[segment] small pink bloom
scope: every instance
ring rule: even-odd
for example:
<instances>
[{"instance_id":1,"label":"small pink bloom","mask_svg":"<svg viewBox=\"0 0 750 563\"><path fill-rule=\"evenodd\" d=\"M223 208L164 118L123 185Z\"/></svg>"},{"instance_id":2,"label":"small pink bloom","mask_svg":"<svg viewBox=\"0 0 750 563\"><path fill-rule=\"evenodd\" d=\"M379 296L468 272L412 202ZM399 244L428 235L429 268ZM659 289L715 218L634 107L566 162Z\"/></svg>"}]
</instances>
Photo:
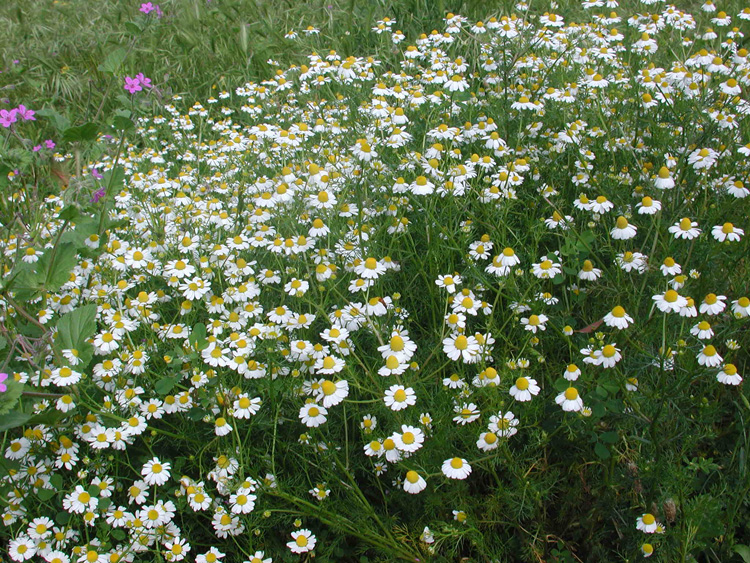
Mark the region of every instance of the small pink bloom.
<instances>
[{"instance_id":1,"label":"small pink bloom","mask_svg":"<svg viewBox=\"0 0 750 563\"><path fill-rule=\"evenodd\" d=\"M143 73L137 73L136 78L143 87L150 88L152 87L151 79L146 77L145 77Z\"/></svg>"},{"instance_id":2,"label":"small pink bloom","mask_svg":"<svg viewBox=\"0 0 750 563\"><path fill-rule=\"evenodd\" d=\"M54 149L56 146L56 144L50 139L49 139L45 141L46 148L50 150Z\"/></svg>"},{"instance_id":3,"label":"small pink bloom","mask_svg":"<svg viewBox=\"0 0 750 563\"><path fill-rule=\"evenodd\" d=\"M35 111L27 108L23 105L19 105L16 109L17 114L21 116L25 120L36 120L35 116Z\"/></svg>"},{"instance_id":4,"label":"small pink bloom","mask_svg":"<svg viewBox=\"0 0 750 563\"><path fill-rule=\"evenodd\" d=\"M0 373L0 393L7 391L7 386L3 382L7 380L9 374L5 373Z\"/></svg>"},{"instance_id":5,"label":"small pink bloom","mask_svg":"<svg viewBox=\"0 0 750 563\"><path fill-rule=\"evenodd\" d=\"M125 79L125 83L124 88L132 94L142 90L140 82L138 78L132 78L126 75Z\"/></svg>"},{"instance_id":6,"label":"small pink bloom","mask_svg":"<svg viewBox=\"0 0 750 563\"><path fill-rule=\"evenodd\" d=\"M3 109L0 112L0 123L3 127L8 128L12 126L10 125L18 120L16 116L17 110L15 109L7 110Z\"/></svg>"},{"instance_id":7,"label":"small pink bloom","mask_svg":"<svg viewBox=\"0 0 750 563\"><path fill-rule=\"evenodd\" d=\"M145 14L149 14L151 12L155 10L155 8L152 2L145 2L147 3L142 3L139 11Z\"/></svg>"}]
</instances>

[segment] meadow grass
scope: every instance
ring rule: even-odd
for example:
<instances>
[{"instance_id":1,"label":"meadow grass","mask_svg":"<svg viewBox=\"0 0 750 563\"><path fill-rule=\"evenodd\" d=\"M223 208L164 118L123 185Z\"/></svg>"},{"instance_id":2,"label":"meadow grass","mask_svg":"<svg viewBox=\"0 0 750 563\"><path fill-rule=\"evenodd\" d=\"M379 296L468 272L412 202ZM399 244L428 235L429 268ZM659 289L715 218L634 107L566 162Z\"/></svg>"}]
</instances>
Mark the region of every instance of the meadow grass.
<instances>
[{"instance_id":1,"label":"meadow grass","mask_svg":"<svg viewBox=\"0 0 750 563\"><path fill-rule=\"evenodd\" d=\"M750 305L747 254L750 60L744 45L750 11L740 4L588 1L581 4L402 2L195 1L154 3L18 2L2 13L1 179L0 392L2 539L11 560L60 563L130 561L579 561L750 561L747 388Z\"/></svg>"}]
</instances>

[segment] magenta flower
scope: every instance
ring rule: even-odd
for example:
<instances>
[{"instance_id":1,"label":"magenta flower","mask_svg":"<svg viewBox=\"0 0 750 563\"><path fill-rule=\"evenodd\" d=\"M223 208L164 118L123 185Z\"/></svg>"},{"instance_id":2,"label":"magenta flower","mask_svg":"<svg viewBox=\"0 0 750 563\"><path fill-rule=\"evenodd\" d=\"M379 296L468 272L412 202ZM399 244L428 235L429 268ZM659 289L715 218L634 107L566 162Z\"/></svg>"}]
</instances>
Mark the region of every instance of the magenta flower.
<instances>
[{"instance_id":1,"label":"magenta flower","mask_svg":"<svg viewBox=\"0 0 750 563\"><path fill-rule=\"evenodd\" d=\"M98 180L100 180L104 177L103 176L96 168L93 168L91 174L92 172L92 176Z\"/></svg>"},{"instance_id":2,"label":"magenta flower","mask_svg":"<svg viewBox=\"0 0 750 563\"><path fill-rule=\"evenodd\" d=\"M46 148L50 150L54 149L56 146L56 144L50 139L49 139L45 141Z\"/></svg>"},{"instance_id":3,"label":"magenta flower","mask_svg":"<svg viewBox=\"0 0 750 563\"><path fill-rule=\"evenodd\" d=\"M139 11L145 14L148 14L156 9L152 3L152 2L141 3L140 9Z\"/></svg>"},{"instance_id":4,"label":"magenta flower","mask_svg":"<svg viewBox=\"0 0 750 563\"><path fill-rule=\"evenodd\" d=\"M36 120L35 116L35 111L27 108L23 105L19 105L16 109L17 115L19 115L25 120Z\"/></svg>"},{"instance_id":5,"label":"magenta flower","mask_svg":"<svg viewBox=\"0 0 750 563\"><path fill-rule=\"evenodd\" d=\"M136 78L140 83L143 87L150 88L152 87L151 79L147 77L145 77L143 73L137 73Z\"/></svg>"},{"instance_id":6,"label":"magenta flower","mask_svg":"<svg viewBox=\"0 0 750 563\"><path fill-rule=\"evenodd\" d=\"M142 90L140 82L138 78L132 78L126 75L125 79L125 83L124 88L132 94Z\"/></svg>"},{"instance_id":7,"label":"magenta flower","mask_svg":"<svg viewBox=\"0 0 750 563\"><path fill-rule=\"evenodd\" d=\"M15 109L7 110L3 109L0 112L0 123L3 127L8 128L12 126L10 125L18 120L16 116L17 110Z\"/></svg>"},{"instance_id":8,"label":"magenta flower","mask_svg":"<svg viewBox=\"0 0 750 563\"><path fill-rule=\"evenodd\" d=\"M106 192L104 188L100 188L99 190L95 191L91 199L92 204L93 203L97 203L100 199L104 197Z\"/></svg>"},{"instance_id":9,"label":"magenta flower","mask_svg":"<svg viewBox=\"0 0 750 563\"><path fill-rule=\"evenodd\" d=\"M9 374L5 373L0 373L0 393L6 392L7 391L7 387L3 382L7 380Z\"/></svg>"},{"instance_id":10,"label":"magenta flower","mask_svg":"<svg viewBox=\"0 0 750 563\"><path fill-rule=\"evenodd\" d=\"M42 149L42 145L35 145L32 149L33 152L38 152Z\"/></svg>"}]
</instances>

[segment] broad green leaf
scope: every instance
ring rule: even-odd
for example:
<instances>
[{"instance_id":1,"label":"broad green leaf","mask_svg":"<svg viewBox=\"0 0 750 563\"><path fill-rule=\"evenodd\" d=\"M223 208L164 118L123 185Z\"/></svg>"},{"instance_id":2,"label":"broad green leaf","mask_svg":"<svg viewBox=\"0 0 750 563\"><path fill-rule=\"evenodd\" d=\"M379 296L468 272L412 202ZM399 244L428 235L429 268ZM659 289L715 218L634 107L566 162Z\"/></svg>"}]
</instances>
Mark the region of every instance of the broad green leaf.
<instances>
[{"instance_id":1,"label":"broad green leaf","mask_svg":"<svg viewBox=\"0 0 750 563\"><path fill-rule=\"evenodd\" d=\"M74 205L67 205L58 215L58 219L66 221L75 221L80 215L80 210Z\"/></svg>"},{"instance_id":2,"label":"broad green leaf","mask_svg":"<svg viewBox=\"0 0 750 563\"><path fill-rule=\"evenodd\" d=\"M44 290L51 292L56 291L70 279L70 273L77 264L76 249L74 243L66 242L59 245L55 248L48 249L42 256L36 264L36 268L37 274L43 276L44 284Z\"/></svg>"},{"instance_id":3,"label":"broad green leaf","mask_svg":"<svg viewBox=\"0 0 750 563\"><path fill-rule=\"evenodd\" d=\"M54 497L57 491L53 489L46 489L42 488L37 491L36 496L43 502L47 501Z\"/></svg>"},{"instance_id":4,"label":"broad green leaf","mask_svg":"<svg viewBox=\"0 0 750 563\"><path fill-rule=\"evenodd\" d=\"M125 29L132 35L136 35L140 34L142 30L141 26L138 23L131 21L127 22L125 22L124 25Z\"/></svg>"},{"instance_id":5,"label":"broad green leaf","mask_svg":"<svg viewBox=\"0 0 750 563\"><path fill-rule=\"evenodd\" d=\"M206 326L202 323L198 323L193 329L189 337L189 343L194 347L200 350L204 349L207 345L206 334Z\"/></svg>"},{"instance_id":6,"label":"broad green leaf","mask_svg":"<svg viewBox=\"0 0 750 563\"><path fill-rule=\"evenodd\" d=\"M0 415L11 414L12 409L14 409L23 391L24 385L13 380L11 375L3 382L6 387L6 391L0 393Z\"/></svg>"},{"instance_id":7,"label":"broad green leaf","mask_svg":"<svg viewBox=\"0 0 750 563\"><path fill-rule=\"evenodd\" d=\"M737 544L732 547L732 550L740 556L745 563L750 563L750 547L745 545Z\"/></svg>"},{"instance_id":8,"label":"broad green leaf","mask_svg":"<svg viewBox=\"0 0 750 563\"><path fill-rule=\"evenodd\" d=\"M165 377L156 382L155 387L156 392L162 395L166 395L172 390L175 385L177 381L177 377Z\"/></svg>"},{"instance_id":9,"label":"broad green leaf","mask_svg":"<svg viewBox=\"0 0 750 563\"><path fill-rule=\"evenodd\" d=\"M609 449L605 445L600 442L597 442L594 449L596 455L602 460L610 459L611 455Z\"/></svg>"},{"instance_id":10,"label":"broad green leaf","mask_svg":"<svg viewBox=\"0 0 750 563\"><path fill-rule=\"evenodd\" d=\"M64 349L72 349L80 350L81 346L96 332L96 320L97 306L94 304L89 304L78 308L62 316L57 323L58 332L61 345Z\"/></svg>"},{"instance_id":11,"label":"broad green leaf","mask_svg":"<svg viewBox=\"0 0 750 563\"><path fill-rule=\"evenodd\" d=\"M11 411L4 414L0 415L0 432L4 431L24 425L31 417L30 414L17 411Z\"/></svg>"},{"instance_id":12,"label":"broad green leaf","mask_svg":"<svg viewBox=\"0 0 750 563\"><path fill-rule=\"evenodd\" d=\"M50 483L54 488L58 490L62 489L63 483L63 479L61 474L55 473L50 478Z\"/></svg>"},{"instance_id":13,"label":"broad green leaf","mask_svg":"<svg viewBox=\"0 0 750 563\"><path fill-rule=\"evenodd\" d=\"M123 184L125 176L123 167L118 167L104 173L103 184L105 186L113 186L114 189L119 191Z\"/></svg>"},{"instance_id":14,"label":"broad green leaf","mask_svg":"<svg viewBox=\"0 0 750 563\"><path fill-rule=\"evenodd\" d=\"M129 131L134 129L135 125L131 119L126 117L120 116L116 116L113 120L113 124L116 130Z\"/></svg>"},{"instance_id":15,"label":"broad green leaf","mask_svg":"<svg viewBox=\"0 0 750 563\"><path fill-rule=\"evenodd\" d=\"M80 142L91 141L97 138L99 130L99 126L92 122L80 126L70 127L63 132L63 140L69 142Z\"/></svg>"},{"instance_id":16,"label":"broad green leaf","mask_svg":"<svg viewBox=\"0 0 750 563\"><path fill-rule=\"evenodd\" d=\"M70 120L58 112L53 108L44 108L36 111L36 116L47 117L51 120L55 128L60 132L67 130L70 126Z\"/></svg>"},{"instance_id":17,"label":"broad green leaf","mask_svg":"<svg viewBox=\"0 0 750 563\"><path fill-rule=\"evenodd\" d=\"M98 71L114 74L117 72L127 56L127 49L119 47L109 53L103 63L98 66Z\"/></svg>"},{"instance_id":18,"label":"broad green leaf","mask_svg":"<svg viewBox=\"0 0 750 563\"><path fill-rule=\"evenodd\" d=\"M618 442L619 438L618 434L612 431L608 431L601 434L598 438L603 442L609 444L613 444Z\"/></svg>"}]
</instances>

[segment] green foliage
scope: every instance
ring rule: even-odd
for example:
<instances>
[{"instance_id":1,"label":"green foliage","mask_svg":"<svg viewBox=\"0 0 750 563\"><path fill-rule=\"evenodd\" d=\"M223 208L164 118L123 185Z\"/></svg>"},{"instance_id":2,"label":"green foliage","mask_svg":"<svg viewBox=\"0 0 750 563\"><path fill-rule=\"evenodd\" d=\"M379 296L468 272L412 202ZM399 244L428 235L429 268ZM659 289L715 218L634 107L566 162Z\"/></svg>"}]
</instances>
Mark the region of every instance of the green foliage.
<instances>
[{"instance_id":1,"label":"green foliage","mask_svg":"<svg viewBox=\"0 0 750 563\"><path fill-rule=\"evenodd\" d=\"M732 61L728 29L695 4L696 32L669 25L654 31L660 50L647 56L632 47L642 36L628 17L666 9L624 1L610 24L580 6L448 3L427 0L294 2L196 1L163 2L164 18L138 13L136 3L71 1L19 3L1 15L4 90L14 103L37 108L37 122L18 124L0 154L3 318L0 357L12 377L0 399L4 503L24 502L24 520L43 515L99 541L101 551L135 543L138 530L103 524L109 508L134 505L128 491L153 456L172 464L168 484L150 486L148 503L174 502L180 533L193 546L189 558L218 545L238 562L260 550L280 561L298 561L286 545L291 531L309 527L317 537L316 557L324 561L634 561L653 544L655 561L750 561L747 389L717 381L717 372L730 362L747 378L748 319L731 313L731 303L747 293L747 241L718 242L710 227L729 221L749 232L747 198L729 196L727 186L750 173L741 148L750 133L740 100L721 92L728 75L707 71L700 96L692 96L665 75L702 47ZM404 60L405 48L433 29L443 32L448 8L475 21L521 13L514 24L534 26L513 39L470 31L468 22L446 45L433 38L419 62ZM693 297L697 309L708 294L726 295L726 311L697 315L711 324L711 338L696 337L693 317L659 311L654 300L671 288ZM403 108L412 142L392 148L393 108L375 118L379 81L436 97L419 106L388 91L384 105ZM598 26L596 34L568 28L565 46L550 50L534 39L544 12ZM426 446L388 461L362 453L368 445L403 438L403 424L421 429ZM346 398L329 406L324 425L303 425L300 409L324 402L323 380L348 383ZM392 336L406 330L417 351L402 372L381 375ZM94 527L74 511L61 511L64 497L79 484L97 503ZM486 352L450 360L445 342L460 336L494 341ZM403 410L389 409L382 399L394 383L414 388L418 403ZM352 288L367 257L389 266L365 292ZM625 36L615 64L602 57L601 38L615 25ZM677 240L667 228L684 217L698 220L703 233L693 240ZM218 505L244 528L238 539L217 536ZM468 80L469 88L454 92L431 75L442 65ZM422 175L445 192L420 194L392 187L400 175L407 185ZM153 79L154 87L132 95L122 89L123 78L141 72ZM467 479L451 479L440 467L458 455L472 465ZM371 30L388 15L406 35L402 44ZM709 170L693 167L689 156L704 146L721 155ZM487 268L508 247L522 260L502 275ZM461 195L445 183L460 162L472 170ZM511 394L523 378L536 380L540 393L523 402ZM64 367L80 371L80 381L67 387L51 383L54 371ZM349 84L336 73L350 54L364 77ZM246 487L256 496L254 509L244 514L230 497ZM611 201L614 211L577 207L581 193ZM616 214L639 227L632 239L615 238ZM621 330L605 320L618 305L636 320ZM636 518L652 513L661 526L657 535L636 530ZM725 358L719 366L703 366L702 351L711 341ZM719 6L746 35L750 33L735 1ZM137 557L168 559L164 535ZM426 490L411 496L404 485L411 470L426 480ZM543 113L513 108L521 94L545 104ZM579 392L586 409L561 410L568 389ZM507 146L496 152L487 145L490 118ZM546 89L576 91L573 105L545 97ZM656 188L654 179L666 164L676 188ZM662 203L657 216L638 213L646 195ZM64 157L29 149L48 136ZM734 61L729 71L747 89L747 64ZM65 466L65 439L81 447L80 458ZM20 517L5 527L3 541L26 532ZM607 75L609 87L591 87L588 66ZM544 258L562 265L554 276L535 275ZM164 273L178 259L196 268L190 275ZM350 332L343 347L324 332L334 326ZM379 154L371 160L354 153L362 138ZM666 256L683 265L680 275L659 271ZM464 279L450 292L435 281L446 274ZM329 355L343 361L341 371L315 365ZM93 343L104 332L117 338L111 351ZM714 112L736 117L737 128L720 127ZM608 344L622 351L622 359L603 365ZM652 108L643 104L661 88L670 95ZM439 125L458 128L456 137L434 138ZM90 481L112 477L111 498ZM9 449L27 443L30 451L19 464ZM327 185L339 203L328 207L319 196ZM628 269L633 253L648 255L642 268ZM149 252L146 265L132 266L134 250ZM213 498L206 508L195 508L196 492ZM317 218L330 232L307 237ZM324 84L303 76L301 65L313 68ZM23 260L29 246L40 253L37 262ZM717 39L700 36L709 25L720 31ZM327 180L315 180L312 165L324 168ZM584 369L574 378L565 370L575 362ZM489 157L493 168L483 169L474 158ZM497 447L478 445L492 432ZM211 291L191 299L202 283ZM295 294L293 281L310 284ZM498 69L482 66L492 56Z\"/></svg>"}]
</instances>

